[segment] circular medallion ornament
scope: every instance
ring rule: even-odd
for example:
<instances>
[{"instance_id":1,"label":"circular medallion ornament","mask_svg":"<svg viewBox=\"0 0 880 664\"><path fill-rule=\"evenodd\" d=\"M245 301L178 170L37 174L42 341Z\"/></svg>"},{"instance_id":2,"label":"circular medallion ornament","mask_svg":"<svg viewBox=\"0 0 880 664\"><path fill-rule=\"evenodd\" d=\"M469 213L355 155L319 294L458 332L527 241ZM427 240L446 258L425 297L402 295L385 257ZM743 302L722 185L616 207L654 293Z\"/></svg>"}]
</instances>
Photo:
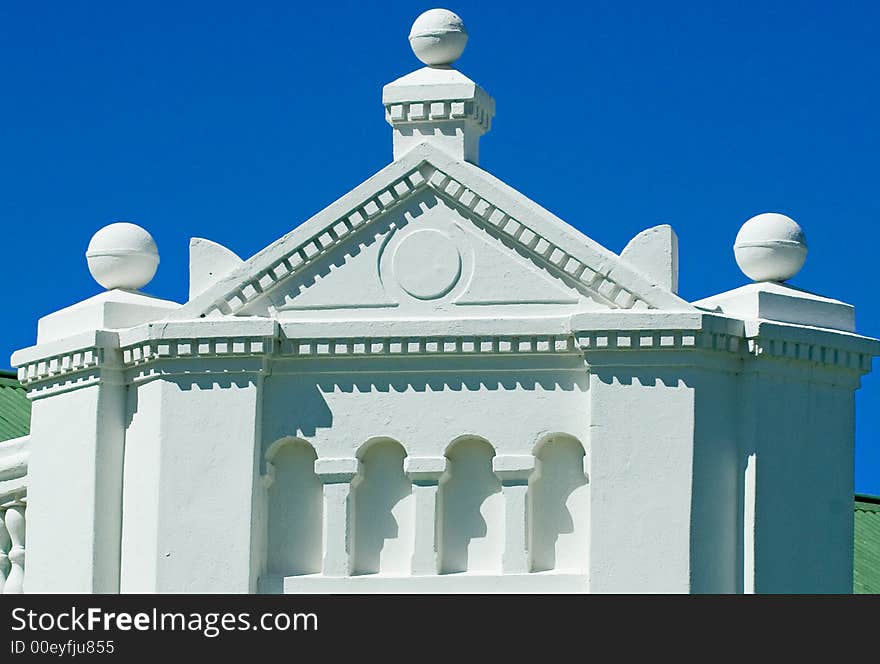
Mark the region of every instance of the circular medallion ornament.
<instances>
[{"instance_id":1,"label":"circular medallion ornament","mask_svg":"<svg viewBox=\"0 0 880 664\"><path fill-rule=\"evenodd\" d=\"M460 278L462 261L460 253L454 242L442 232L431 229L424 229L413 232L401 241L394 254L394 274L399 284L404 291L416 298L424 300L432 300L443 296L453 288Z\"/></svg>"}]
</instances>

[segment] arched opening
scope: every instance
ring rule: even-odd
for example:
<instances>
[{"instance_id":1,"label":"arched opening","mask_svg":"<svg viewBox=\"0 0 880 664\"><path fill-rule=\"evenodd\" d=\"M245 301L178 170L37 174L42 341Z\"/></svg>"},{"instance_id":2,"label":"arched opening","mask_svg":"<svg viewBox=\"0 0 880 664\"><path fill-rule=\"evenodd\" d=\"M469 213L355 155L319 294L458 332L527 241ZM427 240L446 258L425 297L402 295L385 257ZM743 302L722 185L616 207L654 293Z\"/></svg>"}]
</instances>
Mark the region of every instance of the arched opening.
<instances>
[{"instance_id":1,"label":"arched opening","mask_svg":"<svg viewBox=\"0 0 880 664\"><path fill-rule=\"evenodd\" d=\"M353 486L353 500L355 516L354 537L354 574L390 573L404 573L408 571L413 550L414 534L414 522L413 505L411 499L412 487L403 470L403 461L407 453L400 444L390 439L381 439L367 443L359 455L361 462L361 471Z\"/></svg>"},{"instance_id":2,"label":"arched opening","mask_svg":"<svg viewBox=\"0 0 880 664\"><path fill-rule=\"evenodd\" d=\"M441 502L441 572L448 573L474 571L500 571L503 548L503 502L500 482L492 469L492 459L495 454L493 447L486 441L475 437L467 437L455 441L449 448L446 454L449 461L447 472L440 484Z\"/></svg>"},{"instance_id":3,"label":"arched opening","mask_svg":"<svg viewBox=\"0 0 880 664\"><path fill-rule=\"evenodd\" d=\"M285 439L274 444L267 453L266 458L271 467L272 482L268 491L268 540L267 567L270 574L284 576L315 573L321 570L322 542L323 493L321 483L314 471L314 463L317 456L311 445L299 439Z\"/></svg>"},{"instance_id":4,"label":"arched opening","mask_svg":"<svg viewBox=\"0 0 880 664\"><path fill-rule=\"evenodd\" d=\"M585 451L581 443L574 437L563 434L555 434L540 441L535 451L537 461L536 470L530 482L530 551L532 571L560 570L581 572L587 570L589 557L589 521L590 513L588 480L584 470Z\"/></svg>"}]
</instances>

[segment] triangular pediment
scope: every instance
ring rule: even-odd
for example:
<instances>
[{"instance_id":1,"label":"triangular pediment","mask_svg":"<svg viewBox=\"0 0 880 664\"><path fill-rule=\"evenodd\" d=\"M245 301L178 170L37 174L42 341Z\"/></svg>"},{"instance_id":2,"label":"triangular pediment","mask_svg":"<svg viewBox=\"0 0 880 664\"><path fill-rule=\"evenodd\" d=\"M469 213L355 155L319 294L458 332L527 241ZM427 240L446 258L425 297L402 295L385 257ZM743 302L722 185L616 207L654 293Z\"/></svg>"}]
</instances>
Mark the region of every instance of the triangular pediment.
<instances>
[{"instance_id":1,"label":"triangular pediment","mask_svg":"<svg viewBox=\"0 0 880 664\"><path fill-rule=\"evenodd\" d=\"M384 312L465 316L468 308L501 307L523 315L549 306L585 310L600 308L627 309L633 308L688 309L692 307L665 288L650 281L617 256L481 169L425 144L418 146L308 221L254 256L180 309L174 318L220 315L268 315L293 318L311 311L339 311L349 316L358 309L380 317Z\"/></svg>"}]
</instances>

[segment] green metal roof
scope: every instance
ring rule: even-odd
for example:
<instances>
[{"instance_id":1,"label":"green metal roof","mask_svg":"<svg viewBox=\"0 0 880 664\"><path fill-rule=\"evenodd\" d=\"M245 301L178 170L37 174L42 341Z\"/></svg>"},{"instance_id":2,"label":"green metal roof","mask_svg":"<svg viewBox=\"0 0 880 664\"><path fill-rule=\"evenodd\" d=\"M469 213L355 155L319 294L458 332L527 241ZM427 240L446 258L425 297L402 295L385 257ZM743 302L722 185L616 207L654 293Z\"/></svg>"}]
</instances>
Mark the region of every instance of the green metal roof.
<instances>
[{"instance_id":1,"label":"green metal roof","mask_svg":"<svg viewBox=\"0 0 880 664\"><path fill-rule=\"evenodd\" d=\"M30 428L31 405L25 394L25 390L16 379L15 374L10 372L0 372L0 441L7 440L27 435Z\"/></svg>"},{"instance_id":2,"label":"green metal roof","mask_svg":"<svg viewBox=\"0 0 880 664\"><path fill-rule=\"evenodd\" d=\"M880 593L880 497L861 495L857 494L855 498L854 543L854 577L853 588L855 593L867 593L876 594Z\"/></svg>"}]
</instances>

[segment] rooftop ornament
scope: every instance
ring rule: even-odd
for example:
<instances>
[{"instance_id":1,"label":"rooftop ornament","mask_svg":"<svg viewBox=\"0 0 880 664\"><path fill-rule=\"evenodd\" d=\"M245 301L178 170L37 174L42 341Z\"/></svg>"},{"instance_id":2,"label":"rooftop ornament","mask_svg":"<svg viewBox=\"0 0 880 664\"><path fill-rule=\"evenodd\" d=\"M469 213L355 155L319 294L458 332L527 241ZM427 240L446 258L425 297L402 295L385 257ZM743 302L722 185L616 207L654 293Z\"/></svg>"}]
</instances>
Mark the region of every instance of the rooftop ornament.
<instances>
[{"instance_id":1,"label":"rooftop ornament","mask_svg":"<svg viewBox=\"0 0 880 664\"><path fill-rule=\"evenodd\" d=\"M413 51L417 58L429 67L448 68L461 56L467 42L468 35L462 19L457 15L449 10L437 8L422 13L414 22L409 36L409 40Z\"/></svg>"},{"instance_id":2,"label":"rooftop ornament","mask_svg":"<svg viewBox=\"0 0 880 664\"><path fill-rule=\"evenodd\" d=\"M89 243L86 254L89 270L93 278L102 286L107 289L137 290L145 286L154 276L159 263L159 256L156 244L151 235L144 229L137 225L127 222L118 222L107 225L95 233Z\"/></svg>"},{"instance_id":3,"label":"rooftop ornament","mask_svg":"<svg viewBox=\"0 0 880 664\"><path fill-rule=\"evenodd\" d=\"M753 217L744 223L737 235L734 245L734 251L736 262L745 275L756 282L784 282L796 275L804 264L807 252L807 245L804 233L800 226L788 216L777 213L764 213Z\"/></svg>"}]
</instances>

